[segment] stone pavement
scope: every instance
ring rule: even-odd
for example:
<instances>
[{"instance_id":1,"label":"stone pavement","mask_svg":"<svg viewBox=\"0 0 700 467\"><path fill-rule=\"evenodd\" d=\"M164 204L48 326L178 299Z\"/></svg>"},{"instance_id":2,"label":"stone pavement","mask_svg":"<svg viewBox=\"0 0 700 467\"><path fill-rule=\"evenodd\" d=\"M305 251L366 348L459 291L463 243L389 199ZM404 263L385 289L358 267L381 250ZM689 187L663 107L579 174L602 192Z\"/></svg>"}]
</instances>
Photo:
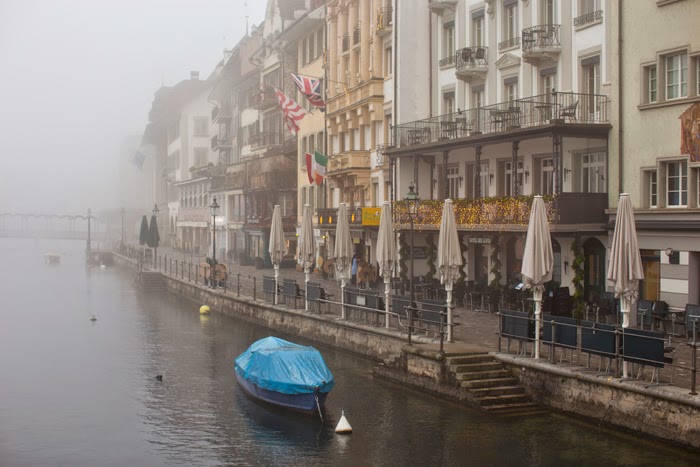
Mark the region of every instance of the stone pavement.
<instances>
[{"instance_id":1,"label":"stone pavement","mask_svg":"<svg viewBox=\"0 0 700 467\"><path fill-rule=\"evenodd\" d=\"M466 344L481 347L493 352L498 350L498 318L494 313L472 311L464 307L456 307L454 311L456 325L454 337L455 343L447 348L459 348L459 344ZM256 280L256 298L264 301L262 290L262 276L274 276L273 268L257 269L253 266L242 266L236 263L226 264L229 272L228 293L236 294L237 288L238 274L240 274L241 295L252 296L254 276ZM185 252L165 247L158 249L158 256L193 264L192 275L194 275L194 266L205 260L205 255L195 256ZM686 367L691 365L691 347L685 344L685 339L675 338L670 344L677 349L676 364ZM310 281L317 282L339 302L340 295L340 281L324 278L319 275L311 274ZM283 279L294 279L302 289L304 285L304 273L293 268L281 268L279 276L280 284ZM689 369L676 368L673 385L690 389L691 373ZM583 354L567 352L566 358L577 367L586 365L587 354ZM661 381L670 382L672 370L668 368L661 371ZM642 378L647 382L640 380L640 384L648 384L652 369L646 367ZM340 316L340 306L332 305L329 313ZM383 295L384 291L384 284L379 282L374 289ZM542 346L541 358L546 359L548 355L548 346ZM598 369L599 359L594 356L591 367ZM517 351L518 344L514 343L511 347L511 352ZM392 319L392 328L396 330L397 326ZM185 279L189 266L185 266ZM418 330L416 335L426 335ZM505 339L501 350L505 351ZM353 319L362 319L354 315ZM303 301L299 304L303 309ZM323 306L324 314L327 307Z\"/></svg>"}]
</instances>

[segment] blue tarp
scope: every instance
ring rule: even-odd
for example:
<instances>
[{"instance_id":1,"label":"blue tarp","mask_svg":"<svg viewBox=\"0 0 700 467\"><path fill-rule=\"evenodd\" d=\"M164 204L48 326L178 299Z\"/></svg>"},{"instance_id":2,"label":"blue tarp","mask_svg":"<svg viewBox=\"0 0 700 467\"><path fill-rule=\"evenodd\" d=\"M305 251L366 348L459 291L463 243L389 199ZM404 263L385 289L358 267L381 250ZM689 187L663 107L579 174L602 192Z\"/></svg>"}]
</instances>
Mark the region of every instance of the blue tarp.
<instances>
[{"instance_id":1,"label":"blue tarp","mask_svg":"<svg viewBox=\"0 0 700 467\"><path fill-rule=\"evenodd\" d=\"M322 393L329 393L334 385L334 377L326 365L320 353L314 347L295 344L272 336L259 340L253 344L235 360L235 369L244 379L263 389L288 394L306 394L318 391Z\"/></svg>"}]
</instances>

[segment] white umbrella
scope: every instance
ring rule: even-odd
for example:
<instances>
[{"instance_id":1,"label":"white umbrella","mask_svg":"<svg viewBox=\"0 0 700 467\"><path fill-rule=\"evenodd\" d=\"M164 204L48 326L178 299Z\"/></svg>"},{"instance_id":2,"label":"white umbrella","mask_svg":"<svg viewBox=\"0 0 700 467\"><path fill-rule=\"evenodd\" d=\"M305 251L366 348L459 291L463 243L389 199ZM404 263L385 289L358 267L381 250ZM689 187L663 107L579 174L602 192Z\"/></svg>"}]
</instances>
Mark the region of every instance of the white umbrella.
<instances>
[{"instance_id":1,"label":"white umbrella","mask_svg":"<svg viewBox=\"0 0 700 467\"><path fill-rule=\"evenodd\" d=\"M385 327L388 328L390 323L389 306L390 282L398 256L394 235L394 228L392 218L391 202L385 201L382 208L377 241L377 249L376 253L380 271L384 279L385 287L385 305L386 309L385 320Z\"/></svg>"},{"instance_id":2,"label":"white umbrella","mask_svg":"<svg viewBox=\"0 0 700 467\"><path fill-rule=\"evenodd\" d=\"M628 194L621 193L619 200L607 274L608 281L613 282L615 297L620 299L620 309L623 319L623 330L629 326L629 317L631 304L638 298L638 281L644 279L641 258L639 250L633 209ZM623 377L627 377L627 362L623 362Z\"/></svg>"},{"instance_id":3,"label":"white umbrella","mask_svg":"<svg viewBox=\"0 0 700 467\"><path fill-rule=\"evenodd\" d=\"M535 358L539 358L539 342L541 305L544 288L544 284L552 279L552 274L554 262L553 251L545 204L542 197L538 195L533 200L523 257L523 262L521 271L523 282L527 288L533 288L533 298L535 302Z\"/></svg>"},{"instance_id":4,"label":"white umbrella","mask_svg":"<svg viewBox=\"0 0 700 467\"><path fill-rule=\"evenodd\" d=\"M297 245L298 263L303 267L305 275L305 296L308 297L308 285L310 270L314 262L315 256L315 249L311 208L310 204L305 204L302 213L301 229ZM305 310L308 311L308 299L305 299Z\"/></svg>"},{"instance_id":5,"label":"white umbrella","mask_svg":"<svg viewBox=\"0 0 700 467\"><path fill-rule=\"evenodd\" d=\"M269 245L269 252L274 269L275 286L274 303L277 304L278 300L278 288L279 268L282 261L287 252L287 248L282 223L280 205L275 205L271 222L270 238Z\"/></svg>"},{"instance_id":6,"label":"white umbrella","mask_svg":"<svg viewBox=\"0 0 700 467\"><path fill-rule=\"evenodd\" d=\"M341 203L338 210L337 217L334 257L334 262L336 273L341 277L341 297L342 307L341 318L345 320L346 314L344 303L344 293L347 279L349 279L351 274L351 264L354 251L349 226L348 219L347 204Z\"/></svg>"},{"instance_id":7,"label":"white umbrella","mask_svg":"<svg viewBox=\"0 0 700 467\"><path fill-rule=\"evenodd\" d=\"M447 198L444 204L440 228L437 258L438 262L437 266L440 275L441 283L445 285L447 306L447 341L451 343L453 339L452 318L452 298L453 284L459 277L459 268L463 263L463 259L458 236L452 200Z\"/></svg>"}]
</instances>

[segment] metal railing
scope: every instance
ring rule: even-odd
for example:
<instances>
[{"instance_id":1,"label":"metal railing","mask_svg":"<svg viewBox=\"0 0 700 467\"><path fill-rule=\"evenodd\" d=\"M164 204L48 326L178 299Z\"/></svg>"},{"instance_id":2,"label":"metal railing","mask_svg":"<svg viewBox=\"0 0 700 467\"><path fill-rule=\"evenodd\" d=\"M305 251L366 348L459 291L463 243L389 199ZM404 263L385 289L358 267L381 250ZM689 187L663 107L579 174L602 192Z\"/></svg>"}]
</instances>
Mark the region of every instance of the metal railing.
<instances>
[{"instance_id":1,"label":"metal railing","mask_svg":"<svg viewBox=\"0 0 700 467\"><path fill-rule=\"evenodd\" d=\"M511 38L502 41L498 43L498 50L501 50L511 48L516 46L520 44L520 38L521 37L518 36Z\"/></svg>"},{"instance_id":2,"label":"metal railing","mask_svg":"<svg viewBox=\"0 0 700 467\"><path fill-rule=\"evenodd\" d=\"M503 102L478 108L474 108L421 120L397 125L393 127L394 146L401 147L426 144L484 134L506 132L516 128L523 128L549 124L553 121L564 123L608 123L608 115L609 99L606 95L558 92Z\"/></svg>"},{"instance_id":3,"label":"metal railing","mask_svg":"<svg viewBox=\"0 0 700 467\"><path fill-rule=\"evenodd\" d=\"M455 56L454 54L450 54L450 55L446 57L439 60L439 65L440 67L453 66L455 62Z\"/></svg>"},{"instance_id":4,"label":"metal railing","mask_svg":"<svg viewBox=\"0 0 700 467\"><path fill-rule=\"evenodd\" d=\"M561 46L559 34L560 30L560 25L552 24L548 24L544 25L539 25L524 29L522 32L522 50L524 53L533 52L540 50L550 50L554 48L560 48Z\"/></svg>"},{"instance_id":5,"label":"metal railing","mask_svg":"<svg viewBox=\"0 0 700 467\"><path fill-rule=\"evenodd\" d=\"M575 27L581 26L590 23L601 20L603 17L603 10L598 10L593 12L592 12L581 15L578 17L574 18L573 23Z\"/></svg>"},{"instance_id":6,"label":"metal railing","mask_svg":"<svg viewBox=\"0 0 700 467\"><path fill-rule=\"evenodd\" d=\"M466 47L458 50L456 54L455 61L457 71L461 71L486 66L488 65L488 48L485 46L479 46L477 47Z\"/></svg>"}]
</instances>

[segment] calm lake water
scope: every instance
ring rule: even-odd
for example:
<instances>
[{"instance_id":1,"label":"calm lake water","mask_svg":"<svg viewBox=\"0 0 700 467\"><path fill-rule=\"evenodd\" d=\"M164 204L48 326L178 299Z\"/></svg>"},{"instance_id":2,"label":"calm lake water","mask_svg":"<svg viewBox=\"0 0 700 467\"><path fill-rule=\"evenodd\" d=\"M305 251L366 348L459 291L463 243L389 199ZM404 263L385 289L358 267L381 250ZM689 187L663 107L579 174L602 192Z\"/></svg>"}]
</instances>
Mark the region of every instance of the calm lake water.
<instances>
[{"instance_id":1,"label":"calm lake water","mask_svg":"<svg viewBox=\"0 0 700 467\"><path fill-rule=\"evenodd\" d=\"M248 399L234 380L233 359L253 342L275 332L214 314L204 319L198 315L198 305L163 294L143 294L133 287L134 272L117 268L87 269L84 264L84 242L66 241L0 239L0 466L319 465L700 465L700 456L556 414L526 418L492 417L371 376L374 362L317 344L337 381L327 401L327 422L273 410ZM350 436L338 436L332 431L343 408L355 432ZM50 250L61 253L61 265L45 265L43 255Z\"/></svg>"}]
</instances>

